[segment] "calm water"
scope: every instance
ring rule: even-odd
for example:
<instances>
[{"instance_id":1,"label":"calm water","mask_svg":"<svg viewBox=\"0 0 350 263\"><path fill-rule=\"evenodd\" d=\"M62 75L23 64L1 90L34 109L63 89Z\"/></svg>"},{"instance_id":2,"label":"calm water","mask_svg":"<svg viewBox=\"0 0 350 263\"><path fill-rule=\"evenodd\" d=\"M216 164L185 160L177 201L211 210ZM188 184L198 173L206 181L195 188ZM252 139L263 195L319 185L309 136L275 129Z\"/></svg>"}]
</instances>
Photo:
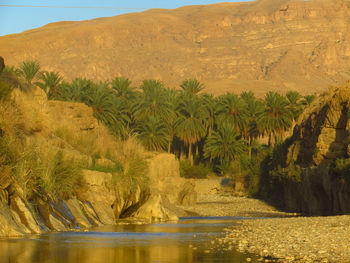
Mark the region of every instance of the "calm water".
<instances>
[{"instance_id":1,"label":"calm water","mask_svg":"<svg viewBox=\"0 0 350 263\"><path fill-rule=\"evenodd\" d=\"M203 219L193 218L186 218L174 223L146 224L147 225L128 224L96 228L89 232L80 233L74 232L55 233L29 236L25 238L0 240L0 262L12 263L16 262L27 263L33 262L94 263L127 262L134 263L140 262L144 263L151 262L183 262L187 263L198 262L246 262L246 258L251 257L255 263L256 257L234 251L215 250L209 253L205 250L210 249L213 237L222 235L223 229L234 224L236 218L207 218Z\"/></svg>"}]
</instances>

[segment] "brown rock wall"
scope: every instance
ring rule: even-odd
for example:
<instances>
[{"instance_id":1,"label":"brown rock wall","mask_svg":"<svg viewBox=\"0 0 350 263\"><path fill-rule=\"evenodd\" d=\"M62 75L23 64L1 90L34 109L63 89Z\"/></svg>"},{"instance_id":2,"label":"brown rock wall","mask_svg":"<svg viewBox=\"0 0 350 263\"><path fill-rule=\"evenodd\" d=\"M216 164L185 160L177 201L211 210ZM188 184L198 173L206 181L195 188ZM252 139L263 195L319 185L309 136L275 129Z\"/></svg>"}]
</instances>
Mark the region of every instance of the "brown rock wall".
<instances>
[{"instance_id":1,"label":"brown rock wall","mask_svg":"<svg viewBox=\"0 0 350 263\"><path fill-rule=\"evenodd\" d=\"M276 183L274 190L278 192L283 196L282 203L285 209L304 212L310 214L338 214L350 212L350 182L348 178L347 170L337 171L336 162L340 160L348 161L350 157L349 153L350 133L350 83L348 82L341 86L333 88L319 96L305 111L298 121L291 139L285 143L284 148L285 161L279 164L285 174L281 179L281 181Z\"/></svg>"}]
</instances>

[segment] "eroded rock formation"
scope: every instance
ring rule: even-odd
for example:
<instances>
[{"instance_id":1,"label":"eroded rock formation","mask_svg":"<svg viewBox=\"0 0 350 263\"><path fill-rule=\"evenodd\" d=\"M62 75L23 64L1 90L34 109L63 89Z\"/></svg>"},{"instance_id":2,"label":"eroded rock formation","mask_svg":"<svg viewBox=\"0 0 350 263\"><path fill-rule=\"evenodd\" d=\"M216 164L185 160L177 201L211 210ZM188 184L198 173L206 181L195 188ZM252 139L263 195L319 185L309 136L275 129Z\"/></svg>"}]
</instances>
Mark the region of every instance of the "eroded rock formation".
<instances>
[{"instance_id":1,"label":"eroded rock formation","mask_svg":"<svg viewBox=\"0 0 350 263\"><path fill-rule=\"evenodd\" d=\"M280 197L281 204L285 209L313 214L341 214L350 212L350 199L349 162L350 153L349 149L350 123L350 81L341 86L333 88L322 94L308 107L300 118L294 129L292 137L286 141L284 145L275 150L273 170L271 171L269 180L273 182L273 186L270 193L264 193L268 195L274 192Z\"/></svg>"}]
</instances>

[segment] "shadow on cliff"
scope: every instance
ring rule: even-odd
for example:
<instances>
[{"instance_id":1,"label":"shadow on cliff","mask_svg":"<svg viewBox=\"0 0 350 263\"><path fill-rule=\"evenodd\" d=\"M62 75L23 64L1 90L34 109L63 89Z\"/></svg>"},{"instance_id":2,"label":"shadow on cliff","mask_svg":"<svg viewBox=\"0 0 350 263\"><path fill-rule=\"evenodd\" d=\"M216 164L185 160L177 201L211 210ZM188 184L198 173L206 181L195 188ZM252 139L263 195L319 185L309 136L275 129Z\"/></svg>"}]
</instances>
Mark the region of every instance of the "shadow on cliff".
<instances>
[{"instance_id":1,"label":"shadow on cliff","mask_svg":"<svg viewBox=\"0 0 350 263\"><path fill-rule=\"evenodd\" d=\"M346 211L339 210L340 205L333 190L334 183L328 171L330 162L334 157L333 149L339 148L339 143L345 139L346 135L345 129L347 122L347 117L348 109L344 107L341 115L336 125L336 135L334 140L330 145L329 150L320 163L315 162L315 158L318 154L317 144L325 123L327 122L327 113L330 109L328 103L317 114L314 112L300 125L298 125L294 128L293 135L282 143L276 146L263 162L261 166L261 176L259 197L283 211L292 212L296 212L311 215L325 215L337 213Z\"/></svg>"}]
</instances>

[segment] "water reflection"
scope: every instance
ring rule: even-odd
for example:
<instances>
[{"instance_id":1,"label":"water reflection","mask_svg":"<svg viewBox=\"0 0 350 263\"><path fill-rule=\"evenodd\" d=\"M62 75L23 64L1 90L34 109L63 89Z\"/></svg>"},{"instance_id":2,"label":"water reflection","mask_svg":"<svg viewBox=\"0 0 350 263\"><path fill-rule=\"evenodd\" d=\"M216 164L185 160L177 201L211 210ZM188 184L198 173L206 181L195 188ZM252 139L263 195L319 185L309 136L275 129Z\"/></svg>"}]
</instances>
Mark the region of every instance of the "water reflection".
<instances>
[{"instance_id":1,"label":"water reflection","mask_svg":"<svg viewBox=\"0 0 350 263\"><path fill-rule=\"evenodd\" d=\"M151 224L143 225L129 224L97 228L90 232L83 233L71 232L38 235L20 239L0 240L0 262L48 262L52 263L61 262L68 263L83 262L105 263L114 262L140 262L145 263L152 262L183 262L187 263L198 262L244 262L248 256L234 251L224 251L220 249L212 249L211 241L216 235L221 235L224 228L234 223L233 219L226 219L204 220L192 219L190 220L181 220L177 223Z\"/></svg>"}]
</instances>

